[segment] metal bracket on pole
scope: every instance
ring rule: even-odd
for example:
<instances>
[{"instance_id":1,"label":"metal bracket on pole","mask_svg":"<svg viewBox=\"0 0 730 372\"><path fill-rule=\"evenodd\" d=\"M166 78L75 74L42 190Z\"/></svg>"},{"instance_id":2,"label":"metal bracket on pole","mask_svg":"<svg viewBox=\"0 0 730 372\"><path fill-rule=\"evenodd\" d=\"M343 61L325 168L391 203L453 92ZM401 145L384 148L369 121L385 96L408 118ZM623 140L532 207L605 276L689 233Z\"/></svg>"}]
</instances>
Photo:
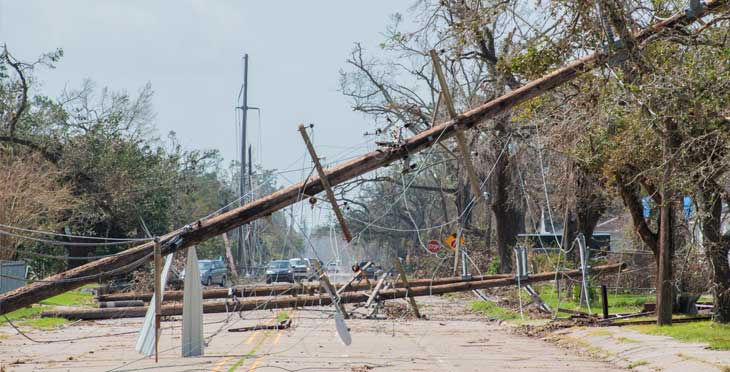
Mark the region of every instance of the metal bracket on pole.
<instances>
[{"instance_id":1,"label":"metal bracket on pole","mask_svg":"<svg viewBox=\"0 0 730 372\"><path fill-rule=\"evenodd\" d=\"M526 247L519 246L514 248L516 260L516 276L515 274L516 279L523 280L528 278L529 272L528 268L527 251Z\"/></svg>"},{"instance_id":2,"label":"metal bracket on pole","mask_svg":"<svg viewBox=\"0 0 730 372\"><path fill-rule=\"evenodd\" d=\"M461 279L465 281L471 280L472 278L471 274L468 271L468 256L467 249L464 247L460 247L461 252L462 268Z\"/></svg>"},{"instance_id":3,"label":"metal bracket on pole","mask_svg":"<svg viewBox=\"0 0 730 372\"><path fill-rule=\"evenodd\" d=\"M545 313L552 313L551 309L548 304L545 303L539 295L530 284L526 284L523 288L531 297L533 300L537 305L539 310Z\"/></svg>"},{"instance_id":4,"label":"metal bracket on pole","mask_svg":"<svg viewBox=\"0 0 730 372\"><path fill-rule=\"evenodd\" d=\"M479 181L476 175L469 151L467 147L465 136L461 130L457 130L455 136L459 150L463 158L464 163L475 200L474 204L482 198L482 193L480 189ZM441 62L435 50L431 49L430 54L433 64L441 89L441 95L451 118L456 119L458 115L454 107L452 97L449 91L447 83L441 67Z\"/></svg>"},{"instance_id":5,"label":"metal bracket on pole","mask_svg":"<svg viewBox=\"0 0 730 372\"><path fill-rule=\"evenodd\" d=\"M324 171L311 141L306 131L305 125L299 125L299 130L314 164L322 184L329 200L332 205L335 215L339 223L346 241L349 242L352 240L352 236L348 228L345 220L340 210L335 196L331 188L330 184Z\"/></svg>"},{"instance_id":6,"label":"metal bracket on pole","mask_svg":"<svg viewBox=\"0 0 730 372\"><path fill-rule=\"evenodd\" d=\"M400 258L396 257L394 259L394 264L400 275L400 277L408 294L408 299L411 306L416 317L420 319L421 317L419 310L414 297L412 294L410 286L404 269L401 263Z\"/></svg>"},{"instance_id":7,"label":"metal bracket on pole","mask_svg":"<svg viewBox=\"0 0 730 372\"><path fill-rule=\"evenodd\" d=\"M588 264L589 257L589 253L586 244L585 238L583 234L579 234L576 238L578 240L582 277L582 282L583 292L589 314L591 314L589 291L589 278L588 278L590 267Z\"/></svg>"}]
</instances>

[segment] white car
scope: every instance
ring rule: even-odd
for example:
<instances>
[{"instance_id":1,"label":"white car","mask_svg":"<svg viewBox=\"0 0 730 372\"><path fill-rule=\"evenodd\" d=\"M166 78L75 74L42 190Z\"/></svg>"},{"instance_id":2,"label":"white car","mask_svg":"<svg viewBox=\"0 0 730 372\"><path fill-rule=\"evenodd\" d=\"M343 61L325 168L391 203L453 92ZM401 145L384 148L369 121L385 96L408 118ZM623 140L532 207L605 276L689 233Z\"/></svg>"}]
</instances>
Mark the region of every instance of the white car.
<instances>
[{"instance_id":1,"label":"white car","mask_svg":"<svg viewBox=\"0 0 730 372\"><path fill-rule=\"evenodd\" d=\"M329 262L326 267L326 271L329 273L338 273L340 272L339 265L337 262Z\"/></svg>"}]
</instances>

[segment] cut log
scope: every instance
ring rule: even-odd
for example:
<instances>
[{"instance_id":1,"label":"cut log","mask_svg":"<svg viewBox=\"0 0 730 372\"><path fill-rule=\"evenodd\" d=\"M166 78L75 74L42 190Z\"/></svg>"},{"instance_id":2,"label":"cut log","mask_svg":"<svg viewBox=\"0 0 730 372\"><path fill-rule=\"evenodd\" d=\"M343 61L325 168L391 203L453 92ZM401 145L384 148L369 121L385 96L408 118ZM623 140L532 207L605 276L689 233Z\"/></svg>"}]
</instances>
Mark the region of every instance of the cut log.
<instances>
[{"instance_id":1,"label":"cut log","mask_svg":"<svg viewBox=\"0 0 730 372\"><path fill-rule=\"evenodd\" d=\"M325 291L317 282L313 283L258 285L241 286L231 287L231 293L237 297L258 297L280 295L289 295L312 294ZM145 293L121 293L100 295L97 297L98 301L117 301L140 300L147 302L151 299L152 293L149 292ZM424 279L417 279L409 280L411 287L448 284L466 281L459 277L444 277L446 278ZM229 289L225 288L203 290L203 299L222 299L232 297L229 293ZM180 301L183 297L183 291L166 291L164 297L166 301ZM500 274L496 275L486 275L473 277L468 281L473 281L497 279L511 277L511 274ZM371 288L369 284L362 282L347 285L346 291L357 291L369 289ZM338 293L342 292L343 285L337 283L334 287L338 288ZM401 287L403 283L395 283L395 287Z\"/></svg>"},{"instance_id":2,"label":"cut log","mask_svg":"<svg viewBox=\"0 0 730 372\"><path fill-rule=\"evenodd\" d=\"M417 153L437 143L453 137L460 131L474 128L479 124L571 80L577 76L598 66L603 66L613 57L626 51L620 50L615 53L598 52L578 59L544 76L477 107L453 119L425 130L405 140L400 147L383 148L367 153L327 170L325 175L332 187L349 180ZM301 201L301 194L314 195L324 190L320 177L311 177L306 180L214 217L198 221L160 237L163 247L162 254L167 254L199 243ZM151 255L153 243L149 242L129 249L116 255L97 260L0 295L0 315L10 312L101 279L132 270ZM708 0L704 8L694 13L681 12L660 21L634 35L636 46L668 29L684 26L707 14L725 8L729 0Z\"/></svg>"},{"instance_id":3,"label":"cut log","mask_svg":"<svg viewBox=\"0 0 730 372\"><path fill-rule=\"evenodd\" d=\"M204 313L215 313L237 311L247 311L267 309L292 308L330 305L332 301L330 296L323 294L318 295L286 296L248 299L236 302L228 301L221 301L204 303ZM431 286L412 287L408 290L401 288L383 289L378 292L380 300L405 298L409 295L418 296L425 296L472 290L517 285L516 279L512 277L499 279L464 282ZM143 317L147 309L140 307L129 308L54 310L43 312L41 317L61 317L74 320L87 320L117 318ZM368 301L370 296L364 292L344 292L340 297L341 303L359 303ZM556 272L548 272L530 276L520 280L521 284L527 284L554 280ZM624 268L624 264L613 264L593 267L591 275L600 275L604 273L614 273ZM162 305L162 316L172 316L182 314L182 304ZM581 270L572 270L560 273L564 277L581 278Z\"/></svg>"}]
</instances>

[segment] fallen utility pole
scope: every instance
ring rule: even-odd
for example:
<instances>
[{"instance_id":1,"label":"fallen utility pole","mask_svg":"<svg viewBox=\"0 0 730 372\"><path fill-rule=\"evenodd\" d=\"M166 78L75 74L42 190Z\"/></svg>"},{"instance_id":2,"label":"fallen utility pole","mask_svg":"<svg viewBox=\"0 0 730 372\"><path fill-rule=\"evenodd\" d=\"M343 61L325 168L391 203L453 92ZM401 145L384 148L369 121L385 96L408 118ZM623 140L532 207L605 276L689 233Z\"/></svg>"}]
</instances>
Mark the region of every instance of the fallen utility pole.
<instances>
[{"instance_id":1,"label":"fallen utility pole","mask_svg":"<svg viewBox=\"0 0 730 372\"><path fill-rule=\"evenodd\" d=\"M544 76L464 113L456 118L423 131L407 139L398 147L381 148L350 160L325 172L328 180L333 186L417 153L435 144L455 136L460 131L474 128L477 124L501 114L570 80L585 72L608 63L611 58L624 54L626 50L620 50L615 53L598 52L578 59ZM301 200L301 194L314 195L324 190L320 177L312 178L286 188L222 214L190 224L161 237L163 247L162 254L167 254L199 243L255 220L269 215ZM100 259L0 295L0 315L10 312L101 279L132 270L151 253L153 244L149 242L119 253L113 256ZM709 0L703 8L691 13L681 12L660 21L634 35L636 46L666 30L683 26L694 21L707 14L715 12L726 6L730 0Z\"/></svg>"},{"instance_id":2,"label":"fallen utility pole","mask_svg":"<svg viewBox=\"0 0 730 372\"><path fill-rule=\"evenodd\" d=\"M262 310L285 308L293 308L315 306L324 306L332 304L332 297L325 294L318 295L286 296L248 299L234 302L224 301L209 302L203 304L204 313L213 313ZM402 288L382 289L378 291L379 300L384 300L404 298L411 296L426 296L479 289L512 286L517 284L517 279L513 277L499 279L463 282L433 286L412 287L408 289ZM60 317L76 320L80 319L85 320L134 317L143 317L147 309L138 307L125 308L54 310L43 312L41 317ZM527 284L554 280L557 275L564 278L580 278L582 274L581 270L571 270L562 272L550 272L532 275L527 278L520 279L520 284ZM340 295L339 299L340 303L361 303L369 300L370 296L367 292L345 292ZM592 275L610 274L615 273L624 268L626 264L621 263L616 264L597 266L591 269ZM182 314L182 304L162 305L162 316L172 316Z\"/></svg>"},{"instance_id":3,"label":"fallen utility pole","mask_svg":"<svg viewBox=\"0 0 730 372\"><path fill-rule=\"evenodd\" d=\"M203 291L203 299L221 299L235 297L239 298L250 297L263 297L279 295L291 295L312 294L316 292L325 293L320 283L256 285L209 289ZM409 283L411 287L440 285L460 282L498 279L511 277L510 273L491 275L474 276L469 280L464 280L460 277L450 277L430 279L410 279ZM149 302L152 296L151 292L133 293L100 294L97 298L99 302L140 300ZM369 290L372 286L364 282L356 283L334 284L338 294L347 291ZM165 291L164 301L182 301L184 291ZM397 287L401 287L403 283L393 283Z\"/></svg>"},{"instance_id":4,"label":"fallen utility pole","mask_svg":"<svg viewBox=\"0 0 730 372\"><path fill-rule=\"evenodd\" d=\"M315 269L319 276L320 284L325 290L328 295L332 298L336 307L343 318L348 319L349 317L345 307L343 303L339 301L339 297L335 287L332 284L326 274L323 270L318 260L314 260L313 263Z\"/></svg>"},{"instance_id":5,"label":"fallen utility pole","mask_svg":"<svg viewBox=\"0 0 730 372\"><path fill-rule=\"evenodd\" d=\"M351 279L347 281L344 285L340 286L337 290L337 295L341 294L341 293L346 291L354 281L358 279L362 274L366 279L365 271L368 267L372 265L372 262L367 262L362 268L358 268L358 269L351 278ZM369 285L369 281L367 284Z\"/></svg>"},{"instance_id":6,"label":"fallen utility pole","mask_svg":"<svg viewBox=\"0 0 730 372\"><path fill-rule=\"evenodd\" d=\"M385 274L384 273L378 281L375 287L369 296L365 305L366 308L369 308L378 295L385 282L387 275Z\"/></svg>"},{"instance_id":7,"label":"fallen utility pole","mask_svg":"<svg viewBox=\"0 0 730 372\"><path fill-rule=\"evenodd\" d=\"M99 308L111 308L128 307L145 306L144 301L140 300L126 300L122 301L115 301L99 302Z\"/></svg>"},{"instance_id":8,"label":"fallen utility pole","mask_svg":"<svg viewBox=\"0 0 730 372\"><path fill-rule=\"evenodd\" d=\"M417 304L414 297L412 293L410 293L411 287L408 280L404 269L403 268L399 258L395 257L394 261L394 265L397 269L399 273L400 277L405 289L408 291L408 299L415 316L420 319L421 317Z\"/></svg>"}]
</instances>

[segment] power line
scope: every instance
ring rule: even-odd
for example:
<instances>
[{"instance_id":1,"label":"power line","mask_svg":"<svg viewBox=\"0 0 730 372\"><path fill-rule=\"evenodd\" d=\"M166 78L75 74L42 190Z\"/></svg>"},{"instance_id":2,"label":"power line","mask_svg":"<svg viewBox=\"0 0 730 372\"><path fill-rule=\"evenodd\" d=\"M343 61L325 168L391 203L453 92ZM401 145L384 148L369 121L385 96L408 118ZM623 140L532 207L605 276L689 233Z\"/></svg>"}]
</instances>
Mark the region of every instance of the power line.
<instances>
[{"instance_id":1,"label":"power line","mask_svg":"<svg viewBox=\"0 0 730 372\"><path fill-rule=\"evenodd\" d=\"M118 242L100 242L96 243L84 242L66 242L60 241L33 237L14 233L4 230L0 229L0 235L4 235L16 238L38 242L50 245L61 246L80 246L87 247L110 246L128 245L129 244L139 242L146 242L151 239L142 239L130 241Z\"/></svg>"},{"instance_id":2,"label":"power line","mask_svg":"<svg viewBox=\"0 0 730 372\"><path fill-rule=\"evenodd\" d=\"M103 237L85 236L69 234L57 233L48 231L44 231L31 229L18 227L4 224L0 224L0 227L8 229L15 230L32 233L54 236L65 237L77 239L101 240L114 241L128 242L143 241L141 242L149 241L149 239L139 238L113 238Z\"/></svg>"},{"instance_id":3,"label":"power line","mask_svg":"<svg viewBox=\"0 0 730 372\"><path fill-rule=\"evenodd\" d=\"M114 275L119 272L123 272L129 269L140 265L149 259L154 254L150 253L135 261L129 264L115 268L111 270L90 275L71 278L67 279L45 280L31 280L4 274L0 274L0 277L10 279L35 283L70 283Z\"/></svg>"}]
</instances>

